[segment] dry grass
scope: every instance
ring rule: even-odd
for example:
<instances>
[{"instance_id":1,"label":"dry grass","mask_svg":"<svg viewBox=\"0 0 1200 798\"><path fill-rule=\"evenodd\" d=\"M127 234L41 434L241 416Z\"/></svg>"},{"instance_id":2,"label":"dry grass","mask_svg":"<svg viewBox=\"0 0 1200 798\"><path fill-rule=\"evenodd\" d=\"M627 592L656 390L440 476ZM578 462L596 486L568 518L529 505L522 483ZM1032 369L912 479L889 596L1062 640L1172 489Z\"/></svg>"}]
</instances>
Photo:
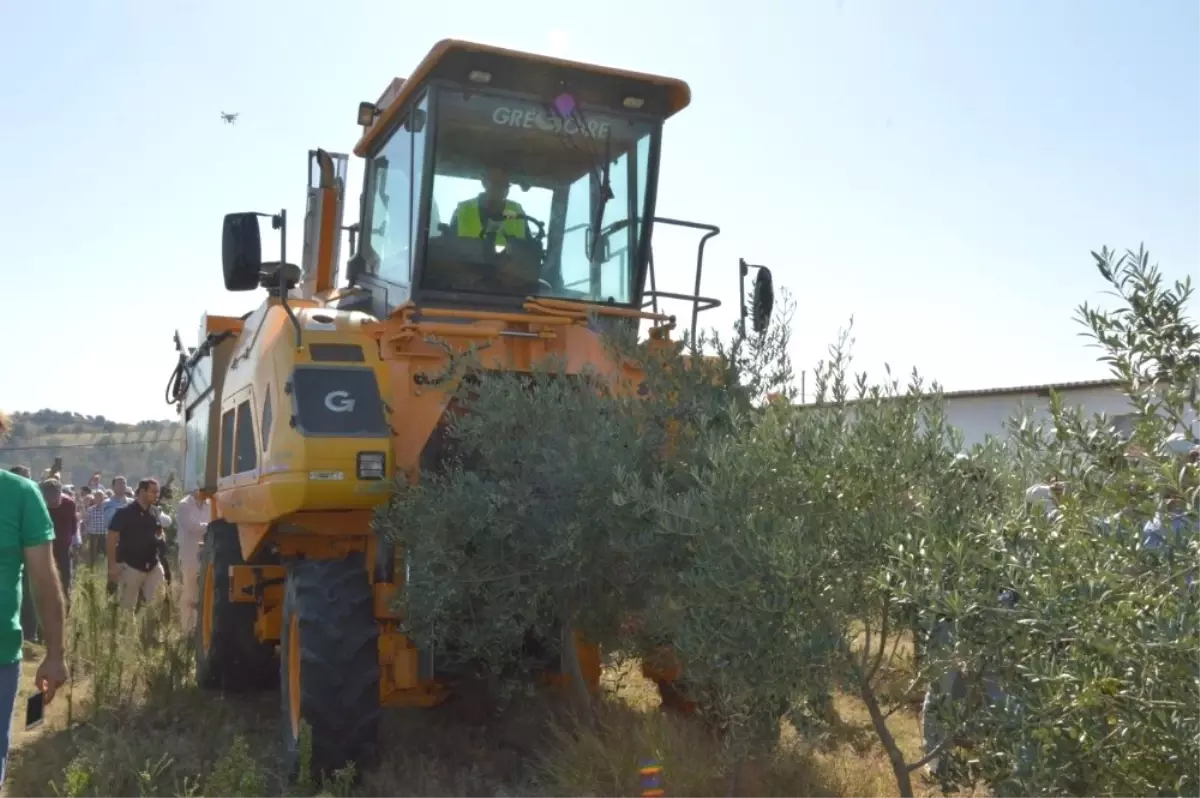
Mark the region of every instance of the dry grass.
<instances>
[{"instance_id":1,"label":"dry grass","mask_svg":"<svg viewBox=\"0 0 1200 798\"><path fill-rule=\"evenodd\" d=\"M596 730L585 730L565 716L559 702L549 695L518 703L500 716L486 711L486 702L463 698L434 709L385 712L383 765L365 773L357 786L339 780L324 785L286 786L278 775L279 695L227 696L195 688L187 647L174 624L124 620L112 611L99 577L84 574L78 581L68 638L74 681L49 708L45 726L31 732L14 732L6 795L233 795L237 794L474 795L638 795L638 766L651 758L662 764L668 795L726 795L726 782L718 744L696 722L657 712L658 692L631 667L608 669ZM755 763L741 793L768 796L880 796L897 794L887 761L874 738L864 706L851 696L836 697L836 722L823 739L806 743L786 732L779 750ZM893 715L890 726L906 753L915 758L920 746L915 712L909 706ZM31 685L35 660L26 663L25 686ZM922 795L936 794L930 786L917 782Z\"/></svg>"}]
</instances>

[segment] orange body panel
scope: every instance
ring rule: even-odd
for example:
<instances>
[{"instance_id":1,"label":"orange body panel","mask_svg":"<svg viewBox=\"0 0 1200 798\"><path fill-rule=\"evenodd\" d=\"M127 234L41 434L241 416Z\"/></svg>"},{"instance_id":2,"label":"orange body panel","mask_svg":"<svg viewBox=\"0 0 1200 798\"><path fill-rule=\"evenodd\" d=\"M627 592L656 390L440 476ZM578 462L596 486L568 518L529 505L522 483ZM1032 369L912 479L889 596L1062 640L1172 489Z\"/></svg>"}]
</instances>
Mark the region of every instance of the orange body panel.
<instances>
[{"instance_id":1,"label":"orange body panel","mask_svg":"<svg viewBox=\"0 0 1200 798\"><path fill-rule=\"evenodd\" d=\"M374 601L375 615L377 619L399 620L401 614L393 608L399 587L396 583L376 582L374 586Z\"/></svg>"},{"instance_id":2,"label":"orange body panel","mask_svg":"<svg viewBox=\"0 0 1200 798\"><path fill-rule=\"evenodd\" d=\"M657 655L644 660L641 667L642 674L647 678L657 682L669 682L678 678L682 672L682 668L672 650L668 648L663 648L658 651Z\"/></svg>"},{"instance_id":3,"label":"orange body panel","mask_svg":"<svg viewBox=\"0 0 1200 798\"><path fill-rule=\"evenodd\" d=\"M426 341L429 336L440 337L455 350L463 351L472 345L481 347L476 355L484 368L511 371L528 371L546 358L555 358L564 364L567 373L580 373L588 367L636 382L638 373L626 365L614 365L599 336L587 326L586 315L574 305L569 315L549 306L545 315L465 311L419 311L433 321L414 321L415 308L407 306L372 328L380 343L380 355L387 367L388 391L393 408L403 408L404 424L395 425L393 444L396 467L414 480L419 474L421 453L444 413L455 388L455 383L428 384L440 378L448 362L445 350ZM437 320L445 317L475 321L471 325Z\"/></svg>"},{"instance_id":4,"label":"orange body panel","mask_svg":"<svg viewBox=\"0 0 1200 798\"><path fill-rule=\"evenodd\" d=\"M281 604L283 599L282 581L285 575L285 568L281 566L232 566L230 570L230 599L235 602L254 603L260 599L272 604ZM256 588L260 582L273 582L260 590Z\"/></svg>"},{"instance_id":5,"label":"orange body panel","mask_svg":"<svg viewBox=\"0 0 1200 798\"><path fill-rule=\"evenodd\" d=\"M354 148L354 153L362 158L367 155L374 140L395 121L415 91L420 91L445 56L455 50L485 54L524 61L532 64L577 70L622 81L663 86L668 89L670 100L669 115L679 112L690 103L691 93L687 83L677 79L511 50L493 46L458 40L447 39L438 42L418 65L407 80L396 78L381 98L380 107L381 113L364 133ZM382 106L385 99L388 105Z\"/></svg>"},{"instance_id":6,"label":"orange body panel","mask_svg":"<svg viewBox=\"0 0 1200 798\"><path fill-rule=\"evenodd\" d=\"M438 683L420 679L418 670L419 654L417 650L405 636L390 626L385 626L381 631L379 641L380 683L380 697L382 705L392 707L429 707L441 703L446 697L445 689Z\"/></svg>"},{"instance_id":7,"label":"orange body panel","mask_svg":"<svg viewBox=\"0 0 1200 798\"><path fill-rule=\"evenodd\" d=\"M333 165L327 153L320 161L321 180L320 185L322 213L321 217L315 265L314 293L328 292L334 288L334 252L339 233L337 226L337 218L338 194L334 186Z\"/></svg>"},{"instance_id":8,"label":"orange body panel","mask_svg":"<svg viewBox=\"0 0 1200 798\"><path fill-rule=\"evenodd\" d=\"M226 332L239 333L242 331L244 323L242 318L221 316L205 315L205 332L208 334L217 334Z\"/></svg>"},{"instance_id":9,"label":"orange body panel","mask_svg":"<svg viewBox=\"0 0 1200 798\"><path fill-rule=\"evenodd\" d=\"M575 636L576 653L580 666L581 674L589 692L594 694L600 691L600 679L602 672L602 657L600 647L595 644L588 643L578 632ZM548 673L542 676L542 682L561 688L569 684L569 676L564 672Z\"/></svg>"}]
</instances>

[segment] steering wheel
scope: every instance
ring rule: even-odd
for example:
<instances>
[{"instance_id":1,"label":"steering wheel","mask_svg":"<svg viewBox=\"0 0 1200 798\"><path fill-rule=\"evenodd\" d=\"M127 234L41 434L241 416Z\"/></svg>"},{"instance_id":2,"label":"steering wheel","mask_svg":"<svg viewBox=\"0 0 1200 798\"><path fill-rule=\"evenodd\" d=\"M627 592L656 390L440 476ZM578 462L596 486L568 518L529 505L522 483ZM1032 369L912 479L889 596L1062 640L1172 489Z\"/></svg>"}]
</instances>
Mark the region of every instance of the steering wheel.
<instances>
[{"instance_id":1,"label":"steering wheel","mask_svg":"<svg viewBox=\"0 0 1200 798\"><path fill-rule=\"evenodd\" d=\"M544 222L534 217L523 214L519 214L510 218L527 222L532 222L536 229L533 235L533 240L539 243L543 242L545 238L545 231L546 227ZM448 223L439 223L438 226L439 233L445 235L451 235L452 231ZM486 238L488 233L486 227L480 234L480 238Z\"/></svg>"},{"instance_id":2,"label":"steering wheel","mask_svg":"<svg viewBox=\"0 0 1200 798\"><path fill-rule=\"evenodd\" d=\"M545 238L545 223L534 217L524 214L520 214L513 218L525 221L527 223L533 223L537 228L533 236L533 240L541 244Z\"/></svg>"}]
</instances>

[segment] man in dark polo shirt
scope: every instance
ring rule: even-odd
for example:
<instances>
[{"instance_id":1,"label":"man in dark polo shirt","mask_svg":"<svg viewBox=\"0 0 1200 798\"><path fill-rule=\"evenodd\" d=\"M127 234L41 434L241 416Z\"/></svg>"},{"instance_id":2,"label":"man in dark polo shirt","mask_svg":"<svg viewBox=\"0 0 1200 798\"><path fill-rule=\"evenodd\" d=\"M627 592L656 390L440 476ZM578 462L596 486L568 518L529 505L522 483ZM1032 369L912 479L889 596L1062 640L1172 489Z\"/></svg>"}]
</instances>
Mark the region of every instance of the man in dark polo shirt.
<instances>
[{"instance_id":1,"label":"man in dark polo shirt","mask_svg":"<svg viewBox=\"0 0 1200 798\"><path fill-rule=\"evenodd\" d=\"M163 526L170 524L170 519L163 514L156 505L159 487L155 479L144 479L139 482L134 501L117 510L109 525L107 535L107 554L109 578L119 586L119 599L122 608L131 611L136 608L139 594L147 604L153 599L166 579L160 556L159 540L163 537Z\"/></svg>"}]
</instances>

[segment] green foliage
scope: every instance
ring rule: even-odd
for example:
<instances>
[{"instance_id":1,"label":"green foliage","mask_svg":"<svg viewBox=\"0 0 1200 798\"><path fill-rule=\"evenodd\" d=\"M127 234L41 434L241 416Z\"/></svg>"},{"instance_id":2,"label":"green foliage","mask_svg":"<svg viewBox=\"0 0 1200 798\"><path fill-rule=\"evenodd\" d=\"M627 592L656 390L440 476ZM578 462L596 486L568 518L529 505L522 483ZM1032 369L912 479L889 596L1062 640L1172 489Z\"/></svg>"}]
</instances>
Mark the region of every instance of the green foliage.
<instances>
[{"instance_id":1,"label":"green foliage","mask_svg":"<svg viewBox=\"0 0 1200 798\"><path fill-rule=\"evenodd\" d=\"M620 468L648 475L664 441L663 427L639 408L636 398L619 394L619 383L611 383L594 371L567 376L558 363L543 363L531 374L482 371L467 357L452 366L476 378L464 381L454 396L471 411L456 417L447 430L453 449L442 469L424 474L419 486L402 483L383 522L405 554L409 588L403 597L409 633L441 654L448 666L482 663L493 678L503 674L520 675L558 650L564 624L594 639L610 640L625 603L609 599L622 595L635 602L646 565L660 556L664 543L646 534L646 525L633 509L613 506L612 496ZM539 657L524 645L528 631L549 649Z\"/></svg>"},{"instance_id":2,"label":"green foliage","mask_svg":"<svg viewBox=\"0 0 1200 798\"><path fill-rule=\"evenodd\" d=\"M380 523L405 552L410 572L404 602L409 633L448 662L481 664L494 681L507 686L546 659L530 656L527 633L554 643L565 625L618 654L648 657L668 645L685 670L683 686L722 735L732 764L763 753L786 716L806 735L835 688L850 691L865 702L902 794L913 795L911 772L936 761L946 788L983 781L999 794L1195 794L1200 788L1200 610L1196 588L1198 466L1165 447L1167 436L1196 422L1200 335L1186 313L1191 283L1166 286L1144 252L1118 259L1105 250L1094 258L1121 304L1109 312L1082 305L1078 315L1135 410L1131 438L1053 397L1051 425L1014 418L1009 436L963 452L960 435L947 424L939 391L914 373L905 386L888 374L881 384L853 372L848 332L815 371L816 404L794 407L791 400L788 314L765 335L707 340L715 358L690 368L680 348L657 349L616 336L610 361L636 367L645 377L641 391L610 367L566 375L561 364L542 364L532 375L482 371L469 354L453 358L451 374L473 373L453 393L462 412L448 428L451 456L414 485L402 484ZM967 696L930 709L945 741L915 763L904 758L885 721L898 707L879 680L896 667L899 638L912 634L917 655L905 663L915 690L957 671ZM1066 484L1065 499L1050 515L1025 507L1025 488L1048 479ZM1143 527L1156 517L1167 522L1161 546L1148 546Z\"/></svg>"},{"instance_id":3,"label":"green foliage","mask_svg":"<svg viewBox=\"0 0 1200 798\"><path fill-rule=\"evenodd\" d=\"M1137 413L1130 439L1118 435L1103 417L1088 418L1054 398L1050 429L1019 423L1013 441L1018 460L1046 462L1069 490L1055 517L1009 512L971 554L979 562L986 550L1005 546L1009 578L1021 595L1014 610L998 614L982 633L1006 672L1003 682L1011 700L1004 706L985 706L975 734L981 738L980 774L1002 794L1148 794L1193 795L1200 791L1200 597L1191 585L1197 562L1197 463L1168 450L1163 443L1180 427L1194 430L1197 409L1195 388L1200 371L1200 336L1185 311L1191 292L1190 280L1167 287L1144 251L1117 258L1109 251L1094 254L1099 272L1111 285L1121 305L1109 312L1081 306L1078 316ZM1166 522L1162 541L1149 540L1143 527L1157 517Z\"/></svg>"},{"instance_id":4,"label":"green foliage","mask_svg":"<svg viewBox=\"0 0 1200 798\"><path fill-rule=\"evenodd\" d=\"M279 701L264 715L245 695L234 701L218 701L195 685L191 636L183 634L174 608L165 602L141 608L135 616L120 610L115 597L107 594L103 569L84 565L76 573L67 632L67 657L72 677L53 705L66 704L65 723L50 713L40 735L17 740L10 763L7 788L15 794L79 796L127 795L206 796L328 796L335 798L355 794L357 773L352 765L316 779L309 776L285 784L278 767L276 733L271 733ZM301 725L301 765L311 763L311 733L306 723Z\"/></svg>"},{"instance_id":5,"label":"green foliage","mask_svg":"<svg viewBox=\"0 0 1200 798\"><path fill-rule=\"evenodd\" d=\"M829 544L829 529L806 511L804 496L791 490L800 482L801 463L796 456L795 438L786 430L787 410L770 408L754 421L736 415L727 433L710 442L691 463L689 484L673 491L661 481L646 486L626 476L619 504L631 503L655 522L655 533L680 549L678 569L658 574L660 598L646 624L653 642L669 642L684 669L689 690L714 725L722 729L735 762L756 744L775 740L780 718L789 708L825 698L830 690L831 664L844 641L828 610L829 578L839 552Z\"/></svg>"},{"instance_id":6,"label":"green foliage","mask_svg":"<svg viewBox=\"0 0 1200 798\"><path fill-rule=\"evenodd\" d=\"M566 628L609 646L629 613L645 613L670 576L685 566L686 547L678 535L664 532L650 508L639 502L618 500L626 486L649 485L674 493L695 481L693 462L708 445L708 435L729 437L740 423L735 416L772 382L769 373L755 373L751 390L730 391L741 371L738 361L746 358L737 342L705 368L686 367L678 348L640 345L627 334L610 339L610 365L568 375L560 362L540 363L531 373L483 370L469 353L452 359L449 373L470 375L454 391L454 402L469 411L455 416L446 431L453 450L441 469L426 472L417 486L402 481L382 523L405 553L409 587L403 598L409 633L424 646L434 647L449 665L483 664L494 680L502 674L518 675L553 659ZM638 366L646 378L640 390L614 368L616 363ZM530 651L529 634L540 643L540 651Z\"/></svg>"},{"instance_id":7,"label":"green foliage","mask_svg":"<svg viewBox=\"0 0 1200 798\"><path fill-rule=\"evenodd\" d=\"M1200 467L1164 445L1173 432L1196 424L1200 334L1187 313L1191 283L1166 284L1143 251L1118 258L1105 250L1094 257L1117 302L1112 310L1081 306L1078 319L1128 397L1135 418L1129 436L1053 396L1050 423L1014 418L1009 436L966 451L946 419L936 385L854 374L848 332L815 371L816 404L792 406L787 304L767 335L706 339L713 358L697 365L680 348L637 344L626 329L611 337L608 362L572 375L559 363L543 363L531 374L485 371L471 352L453 357L447 387L462 410L449 427L445 463L400 486L378 523L402 549L408 566L407 631L445 667L476 667L509 693L527 684L527 672L555 662L561 639L575 630L613 654L648 658L667 645L685 668L682 687L722 738L727 772L769 751L785 718L804 736L819 728L835 689L864 701L902 795L914 794L911 775L925 763L904 757L885 720L911 694L881 682L902 667L917 691L949 671L960 672L967 696L933 709L948 742L932 755L947 789L983 783L996 795L1200 794L1200 592L1194 587L1200 555L1196 526ZM277 786L295 795L351 793L353 769L284 787L238 738L225 738L201 766L187 743L149 756L117 721L186 691L192 677L182 638L161 619L119 616L95 573L78 578L68 636L72 671L87 675L93 693L69 757L57 762L53 778L63 794L258 794ZM9 446L36 434L113 424L46 412L18 416ZM1067 485L1055 513L1030 512L1022 498L1032 481ZM913 661L896 653L911 632L922 642ZM641 390L613 364L641 370ZM1158 539L1146 533L1155 518L1165 523Z\"/></svg>"},{"instance_id":8,"label":"green foliage","mask_svg":"<svg viewBox=\"0 0 1200 798\"><path fill-rule=\"evenodd\" d=\"M232 741L228 752L213 764L211 773L205 779L205 794L216 796L258 796L266 794L266 781L244 738L237 734Z\"/></svg>"}]
</instances>

